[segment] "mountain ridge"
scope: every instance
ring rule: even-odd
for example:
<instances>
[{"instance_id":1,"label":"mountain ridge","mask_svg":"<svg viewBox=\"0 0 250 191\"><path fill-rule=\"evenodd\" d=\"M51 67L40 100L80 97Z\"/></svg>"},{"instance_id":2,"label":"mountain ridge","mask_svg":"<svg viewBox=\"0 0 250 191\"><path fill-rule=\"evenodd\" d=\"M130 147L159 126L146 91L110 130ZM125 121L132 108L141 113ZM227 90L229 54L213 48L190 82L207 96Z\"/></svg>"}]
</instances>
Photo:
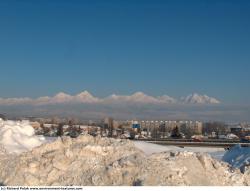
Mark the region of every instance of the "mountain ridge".
<instances>
[{"instance_id":1,"label":"mountain ridge","mask_svg":"<svg viewBox=\"0 0 250 191\"><path fill-rule=\"evenodd\" d=\"M75 103L86 103L90 104L97 103L107 104L118 103L130 103L151 104L220 104L221 102L214 97L210 97L206 95L201 95L197 93L193 93L185 97L182 97L179 99L174 98L167 95L164 95L156 97L146 94L140 91L134 93L130 95L121 95L113 94L109 96L103 98L99 98L94 96L89 92L85 90L85 91L79 93L75 95L71 95L63 92L60 92L51 97L47 96L39 97L34 99L26 97L22 98L0 98L0 105L5 105L26 104L30 104L41 105L52 104Z\"/></svg>"}]
</instances>

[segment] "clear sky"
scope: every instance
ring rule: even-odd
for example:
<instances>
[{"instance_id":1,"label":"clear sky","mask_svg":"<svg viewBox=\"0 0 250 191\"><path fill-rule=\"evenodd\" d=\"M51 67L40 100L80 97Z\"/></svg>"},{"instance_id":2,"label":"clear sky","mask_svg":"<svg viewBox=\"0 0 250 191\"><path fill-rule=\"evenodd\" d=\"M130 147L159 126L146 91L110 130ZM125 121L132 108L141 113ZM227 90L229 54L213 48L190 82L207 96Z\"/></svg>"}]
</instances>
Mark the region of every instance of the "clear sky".
<instances>
[{"instance_id":1,"label":"clear sky","mask_svg":"<svg viewBox=\"0 0 250 191\"><path fill-rule=\"evenodd\" d=\"M160 95L165 94L176 97L195 92L215 97L227 103L250 103L250 1L245 1L185 0L160 1L156 0L97 1L55 0L18 1L8 0L0 0L0 63L1 67L0 82L0 97L35 97L54 94L60 91L72 94L87 90L97 96L106 96L113 93L122 94L130 94L136 91L142 91L151 95Z\"/></svg>"}]
</instances>

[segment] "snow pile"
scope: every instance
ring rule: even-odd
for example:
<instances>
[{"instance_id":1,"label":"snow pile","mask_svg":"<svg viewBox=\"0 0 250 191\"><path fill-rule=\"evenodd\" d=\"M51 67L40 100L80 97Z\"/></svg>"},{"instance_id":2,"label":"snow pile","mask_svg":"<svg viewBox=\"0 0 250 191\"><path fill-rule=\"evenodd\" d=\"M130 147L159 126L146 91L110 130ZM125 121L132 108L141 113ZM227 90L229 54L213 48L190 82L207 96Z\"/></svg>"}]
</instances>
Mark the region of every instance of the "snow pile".
<instances>
[{"instance_id":1,"label":"snow pile","mask_svg":"<svg viewBox=\"0 0 250 191\"><path fill-rule=\"evenodd\" d=\"M33 127L29 124L29 121L4 121L0 118L0 145L5 148L6 151L10 153L19 153L30 150L35 147L39 146L43 143L45 143L45 138L42 136L37 136L33 135L35 134Z\"/></svg>"},{"instance_id":2,"label":"snow pile","mask_svg":"<svg viewBox=\"0 0 250 191\"><path fill-rule=\"evenodd\" d=\"M223 161L227 162L233 166L233 167L238 168L244 173L247 167L248 168L250 165L250 147L242 147L239 145L237 145L233 147L228 151L226 152L222 159Z\"/></svg>"},{"instance_id":3,"label":"snow pile","mask_svg":"<svg viewBox=\"0 0 250 191\"><path fill-rule=\"evenodd\" d=\"M226 137L228 138L226 139L238 139L240 138L236 135L231 133L229 135L228 133Z\"/></svg>"},{"instance_id":4,"label":"snow pile","mask_svg":"<svg viewBox=\"0 0 250 191\"><path fill-rule=\"evenodd\" d=\"M0 154L0 181L5 185L44 186L54 186L58 185L62 186L73 185L77 186L94 185L98 186L123 185L214 185L218 186L227 185L250 185L250 176L241 173L240 170L232 170L229 164L215 160L208 155L199 153L171 151L154 154L147 156L139 149L134 146L134 143L128 140L123 140L106 138L94 137L86 135L73 139L69 137L62 137L51 143L45 144L35 148L31 151L22 153L20 155L10 154Z\"/></svg>"},{"instance_id":5,"label":"snow pile","mask_svg":"<svg viewBox=\"0 0 250 191\"><path fill-rule=\"evenodd\" d=\"M13 155L2 157L0 155L0 181L5 185L54 185L128 185L132 184L134 175L136 177L136 171L134 169L144 157L143 153L135 148L132 142L126 140L122 140L105 138L101 138L89 136L81 136L75 139L68 137L59 138L55 141L51 143L45 144L35 148L29 152L25 152L17 156L13 157ZM116 168L123 163L123 169L119 170ZM10 160L12 164L8 164Z\"/></svg>"}]
</instances>

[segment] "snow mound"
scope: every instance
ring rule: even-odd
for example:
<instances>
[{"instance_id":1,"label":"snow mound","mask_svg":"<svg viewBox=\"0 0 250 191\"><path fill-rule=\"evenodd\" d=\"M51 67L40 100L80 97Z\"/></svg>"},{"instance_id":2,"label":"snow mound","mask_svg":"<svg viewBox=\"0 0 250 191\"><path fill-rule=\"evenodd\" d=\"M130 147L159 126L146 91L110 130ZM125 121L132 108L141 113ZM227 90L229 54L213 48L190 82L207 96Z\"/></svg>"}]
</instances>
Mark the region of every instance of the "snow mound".
<instances>
[{"instance_id":1,"label":"snow mound","mask_svg":"<svg viewBox=\"0 0 250 191\"><path fill-rule=\"evenodd\" d=\"M45 138L41 136L40 137L36 136L33 128L29 123L29 121L4 121L0 119L0 145L2 145L7 152L12 153L19 153L30 150L35 147L39 146L43 143L45 142Z\"/></svg>"},{"instance_id":2,"label":"snow mound","mask_svg":"<svg viewBox=\"0 0 250 191\"><path fill-rule=\"evenodd\" d=\"M59 138L53 142L45 144L35 148L31 151L22 153L20 155L10 154L0 154L0 180L4 185L41 186L66 186L70 185L79 186L98 186L125 185L129 186L134 185L214 185L218 186L229 185L250 185L250 177L244 175L237 169L232 171L229 164L215 160L208 155L190 152L186 152L171 151L154 154L147 156L140 149L136 148L132 141L107 138L94 137L87 135L73 139L69 137L65 137Z\"/></svg>"},{"instance_id":3,"label":"snow mound","mask_svg":"<svg viewBox=\"0 0 250 191\"><path fill-rule=\"evenodd\" d=\"M228 151L226 152L222 159L223 161L227 162L233 166L233 167L238 168L244 173L246 169L244 169L250 166L250 147L242 147L239 145L237 145L233 147Z\"/></svg>"}]
</instances>

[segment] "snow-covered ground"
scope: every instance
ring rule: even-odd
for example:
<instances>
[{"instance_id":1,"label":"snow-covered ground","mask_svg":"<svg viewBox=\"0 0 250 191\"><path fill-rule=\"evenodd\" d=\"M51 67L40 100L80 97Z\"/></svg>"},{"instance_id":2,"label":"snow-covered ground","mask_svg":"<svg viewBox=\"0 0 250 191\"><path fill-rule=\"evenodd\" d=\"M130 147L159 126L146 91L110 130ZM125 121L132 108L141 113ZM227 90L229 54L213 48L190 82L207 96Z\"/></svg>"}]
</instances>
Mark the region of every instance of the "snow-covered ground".
<instances>
[{"instance_id":1,"label":"snow-covered ground","mask_svg":"<svg viewBox=\"0 0 250 191\"><path fill-rule=\"evenodd\" d=\"M0 146L3 146L6 151L10 153L17 153L17 154L28 151L32 149L45 143L56 141L57 137L49 137L39 136L35 135L35 132L33 128L29 123L29 121L4 121L0 118ZM213 158L227 162L233 166L242 170L243 173L245 166L249 166L250 162L250 148L243 148L239 146L236 146L226 152L223 148L196 147L187 147L183 148L175 146L167 146L154 144L141 141L133 141L135 147L143 151L148 156L154 153L158 153L166 151L188 151L196 153L206 153L212 156Z\"/></svg>"},{"instance_id":2,"label":"snow-covered ground","mask_svg":"<svg viewBox=\"0 0 250 191\"><path fill-rule=\"evenodd\" d=\"M245 171L245 167L249 167L250 165L250 147L241 147L240 145L236 145L228 151L226 152L222 159L223 161L227 162L232 165L232 166L236 168L240 168L243 173Z\"/></svg>"},{"instance_id":3,"label":"snow-covered ground","mask_svg":"<svg viewBox=\"0 0 250 191\"><path fill-rule=\"evenodd\" d=\"M8 152L13 153L19 153L27 151L42 144L56 140L57 138L52 137L36 136L33 127L29 123L29 121L4 121L0 118L0 143ZM156 153L167 151L189 151L196 152L207 153L217 159L221 159L225 152L224 149L218 148L191 147L182 148L174 146L165 146L139 141L134 141L135 146L143 151L146 155L150 155Z\"/></svg>"},{"instance_id":4,"label":"snow-covered ground","mask_svg":"<svg viewBox=\"0 0 250 191\"><path fill-rule=\"evenodd\" d=\"M219 148L201 147L187 147L183 148L175 146L169 146L159 145L142 141L134 141L135 146L141 150L147 155L150 155L154 153L158 153L166 151L188 151L198 153L198 152L202 153L206 153L210 155L214 158L220 160L221 160L224 154L225 154L225 150L223 148Z\"/></svg>"},{"instance_id":5,"label":"snow-covered ground","mask_svg":"<svg viewBox=\"0 0 250 191\"><path fill-rule=\"evenodd\" d=\"M55 186L80 185L133 185L140 179L140 185L146 185L150 186L155 185L204 185L222 186L229 185L250 185L250 179L248 171L244 174L237 170L232 171L229 165L214 159L215 158L221 160L222 156L225 152L224 149L217 148L189 147L182 148L174 146L164 146L145 142L95 137L88 135L80 136L74 139L67 137L47 137L34 135L34 129L30 126L29 121L4 121L0 119L0 182L6 185L17 185L44 186L51 185ZM250 151L239 147L234 147L222 158L237 168L241 168L249 165ZM203 153L210 154L212 157L202 154ZM178 152L180 151L191 151L189 152ZM2 151L2 146L6 149ZM165 151L174 151L172 152L163 152ZM48 142L52 143L44 144Z\"/></svg>"},{"instance_id":6,"label":"snow-covered ground","mask_svg":"<svg viewBox=\"0 0 250 191\"><path fill-rule=\"evenodd\" d=\"M33 128L29 123L29 121L13 121L7 120L9 121L4 121L0 118L0 144L10 153L19 153L24 152L30 150L35 147L39 146L44 143L49 142L51 140L47 140L44 136L36 136Z\"/></svg>"}]
</instances>

